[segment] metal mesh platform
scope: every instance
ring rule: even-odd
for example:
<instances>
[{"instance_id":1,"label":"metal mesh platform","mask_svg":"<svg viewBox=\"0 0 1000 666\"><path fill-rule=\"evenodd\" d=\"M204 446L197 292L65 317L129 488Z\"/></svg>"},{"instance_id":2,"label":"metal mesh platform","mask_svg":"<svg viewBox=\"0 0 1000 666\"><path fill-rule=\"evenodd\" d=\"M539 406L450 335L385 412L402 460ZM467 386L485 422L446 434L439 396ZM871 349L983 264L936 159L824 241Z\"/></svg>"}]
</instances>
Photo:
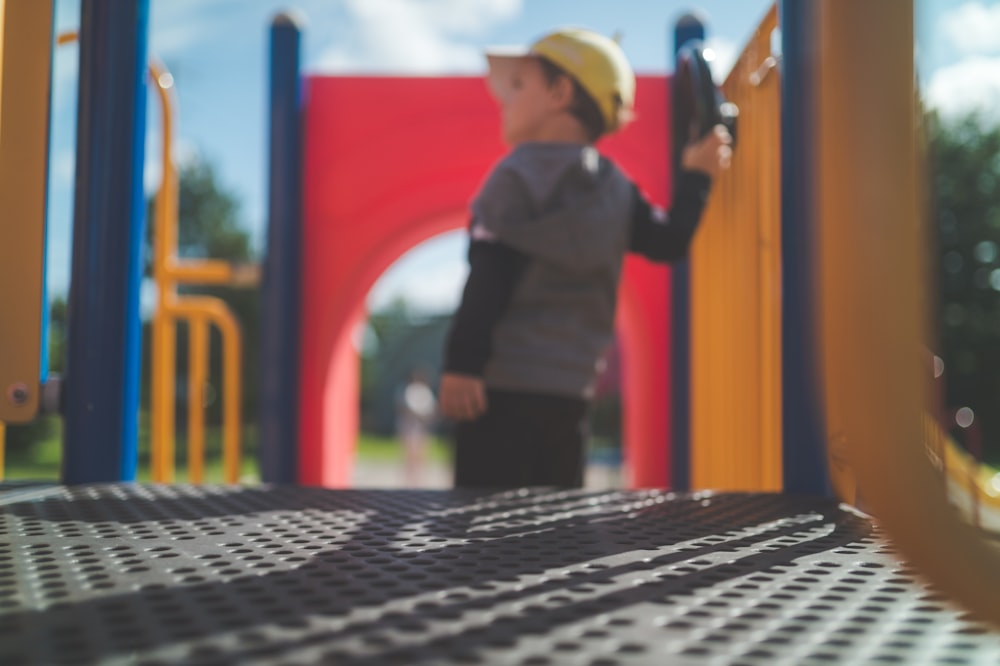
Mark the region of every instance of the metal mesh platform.
<instances>
[{"instance_id":1,"label":"metal mesh platform","mask_svg":"<svg viewBox=\"0 0 1000 666\"><path fill-rule=\"evenodd\" d=\"M490 494L454 491L332 490L290 487L206 487L113 484L19 490L0 494L0 664L136 663L141 664L475 664L625 666L640 664L726 664L752 666L783 664L1000 664L1000 636L954 610L921 585L878 536L867 519L826 500L761 494L676 495L655 491L523 491Z\"/></svg>"}]
</instances>

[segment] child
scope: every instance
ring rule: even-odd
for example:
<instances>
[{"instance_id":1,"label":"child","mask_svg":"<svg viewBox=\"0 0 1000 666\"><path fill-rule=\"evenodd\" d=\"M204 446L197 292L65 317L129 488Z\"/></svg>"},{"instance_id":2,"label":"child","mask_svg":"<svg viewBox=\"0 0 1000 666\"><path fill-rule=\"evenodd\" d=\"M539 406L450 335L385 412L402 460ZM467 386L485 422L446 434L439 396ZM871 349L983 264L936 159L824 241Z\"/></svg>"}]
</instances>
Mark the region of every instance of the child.
<instances>
[{"instance_id":1,"label":"child","mask_svg":"<svg viewBox=\"0 0 1000 666\"><path fill-rule=\"evenodd\" d=\"M588 407L601 356L612 339L619 277L625 252L633 251L659 262L682 258L698 223L713 175L729 164L731 138L722 126L684 148L670 215L654 207L614 164L599 154L592 143L628 123L633 105L636 78L617 43L590 31L565 28L543 37L525 52L488 52L490 89L500 105L504 138L513 150L492 169L471 206L469 276L448 337L439 400L442 415L456 420L455 483L457 487L583 486Z\"/></svg>"},{"instance_id":2,"label":"child","mask_svg":"<svg viewBox=\"0 0 1000 666\"><path fill-rule=\"evenodd\" d=\"M403 446L404 458L404 482L407 487L417 487L420 483L422 470L430 442L432 430L437 413L436 401L430 385L430 374L428 369L421 365L413 369L407 381L396 396L396 425L397 437Z\"/></svg>"}]
</instances>

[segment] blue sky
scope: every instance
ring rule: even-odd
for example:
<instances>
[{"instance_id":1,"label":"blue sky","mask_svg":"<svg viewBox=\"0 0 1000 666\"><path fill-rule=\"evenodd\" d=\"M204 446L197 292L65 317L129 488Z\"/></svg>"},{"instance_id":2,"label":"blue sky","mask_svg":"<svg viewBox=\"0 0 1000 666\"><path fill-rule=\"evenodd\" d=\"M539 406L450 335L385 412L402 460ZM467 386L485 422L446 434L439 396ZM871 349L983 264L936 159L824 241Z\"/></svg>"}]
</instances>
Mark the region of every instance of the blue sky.
<instances>
[{"instance_id":1,"label":"blue sky","mask_svg":"<svg viewBox=\"0 0 1000 666\"><path fill-rule=\"evenodd\" d=\"M279 11L295 8L305 19L303 58L307 73L471 74L484 71L482 49L488 45L526 43L557 25L581 25L609 34L621 32L625 50L638 73L668 72L669 35L678 16L693 9L703 14L709 26L709 41L718 54L717 73L722 76L771 4L770 0L704 0L694 3L671 0L268 0L151 0L150 54L164 62L174 76L179 107L177 151L181 160L202 159L212 163L223 186L241 202L241 220L257 248L263 246L266 204L267 114L266 99L269 20ZM918 35L922 79L931 103L949 114L976 104L997 111L1000 101L1000 0L920 0ZM49 226L49 281L54 294L64 293L68 287L77 65L75 46L60 47L55 58ZM457 233L431 241L405 257L376 284L371 301L374 307L400 293L425 308L451 308L464 277L463 242ZM159 180L159 112L152 102L147 123L146 189L152 192ZM58 31L77 28L79 0L56 0Z\"/></svg>"}]
</instances>

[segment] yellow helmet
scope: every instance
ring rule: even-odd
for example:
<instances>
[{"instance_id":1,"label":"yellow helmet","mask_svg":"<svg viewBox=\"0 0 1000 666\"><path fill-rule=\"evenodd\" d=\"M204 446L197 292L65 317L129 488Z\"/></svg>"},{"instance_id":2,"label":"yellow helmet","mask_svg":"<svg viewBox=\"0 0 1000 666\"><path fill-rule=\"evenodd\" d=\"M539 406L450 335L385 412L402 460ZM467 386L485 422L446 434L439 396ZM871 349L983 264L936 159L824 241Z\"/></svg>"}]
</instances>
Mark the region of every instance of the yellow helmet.
<instances>
[{"instance_id":1,"label":"yellow helmet","mask_svg":"<svg viewBox=\"0 0 1000 666\"><path fill-rule=\"evenodd\" d=\"M527 49L517 48L491 49L486 52L492 73L500 59L530 56L543 57L559 67L579 83L584 90L596 103L604 121L606 134L621 128L632 116L635 94L635 75L622 49L615 40L585 29L575 28L566 28L554 31L540 38ZM496 85L496 81L491 80L491 85Z\"/></svg>"}]
</instances>

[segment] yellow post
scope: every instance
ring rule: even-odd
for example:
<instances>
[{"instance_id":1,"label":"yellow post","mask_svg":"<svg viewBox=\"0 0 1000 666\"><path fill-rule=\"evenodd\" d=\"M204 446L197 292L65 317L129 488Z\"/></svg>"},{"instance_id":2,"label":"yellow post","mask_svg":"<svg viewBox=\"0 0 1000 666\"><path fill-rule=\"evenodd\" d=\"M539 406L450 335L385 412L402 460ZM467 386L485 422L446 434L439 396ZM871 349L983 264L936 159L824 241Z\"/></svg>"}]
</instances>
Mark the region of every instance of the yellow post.
<instances>
[{"instance_id":1,"label":"yellow post","mask_svg":"<svg viewBox=\"0 0 1000 666\"><path fill-rule=\"evenodd\" d=\"M818 215L819 303L824 349L823 365L828 437L842 441L858 480L860 496L908 563L929 579L934 588L958 600L979 617L1000 626L1000 557L974 528L960 520L928 456L924 441L931 380L924 306L929 277L925 263L926 223L917 147L913 4L911 0L834 0L822 2L817 24L822 65L819 74L819 152Z\"/></svg>"},{"instance_id":2,"label":"yellow post","mask_svg":"<svg viewBox=\"0 0 1000 666\"><path fill-rule=\"evenodd\" d=\"M52 43L52 2L0 2L0 198L3 221L0 231L0 316L4 322L0 329L0 421L7 423L32 421L38 409L44 276L45 222L47 182L49 95Z\"/></svg>"},{"instance_id":3,"label":"yellow post","mask_svg":"<svg viewBox=\"0 0 1000 666\"><path fill-rule=\"evenodd\" d=\"M161 148L162 160L162 182L155 201L153 225L153 276L157 286L158 302L152 321L152 368L150 442L153 481L172 482L175 476L175 452L174 403L176 392L175 368L176 364L176 325L169 311L177 297L176 286L168 268L176 255L176 231L178 186L176 167L172 160L173 130L176 111L171 96L172 81L164 68L155 62L150 67L150 74L161 104L162 120Z\"/></svg>"},{"instance_id":4,"label":"yellow post","mask_svg":"<svg viewBox=\"0 0 1000 666\"><path fill-rule=\"evenodd\" d=\"M191 482L201 484L204 480L205 436L204 422L205 388L207 380L208 348L208 326L203 318L192 317L189 321L188 410L188 474Z\"/></svg>"}]
</instances>

